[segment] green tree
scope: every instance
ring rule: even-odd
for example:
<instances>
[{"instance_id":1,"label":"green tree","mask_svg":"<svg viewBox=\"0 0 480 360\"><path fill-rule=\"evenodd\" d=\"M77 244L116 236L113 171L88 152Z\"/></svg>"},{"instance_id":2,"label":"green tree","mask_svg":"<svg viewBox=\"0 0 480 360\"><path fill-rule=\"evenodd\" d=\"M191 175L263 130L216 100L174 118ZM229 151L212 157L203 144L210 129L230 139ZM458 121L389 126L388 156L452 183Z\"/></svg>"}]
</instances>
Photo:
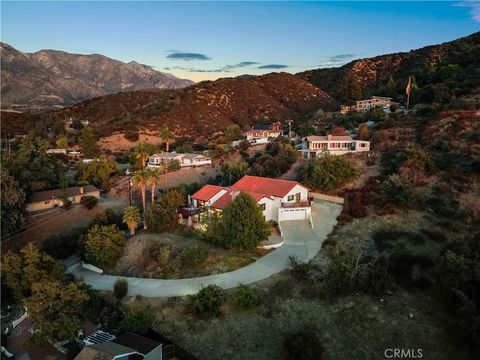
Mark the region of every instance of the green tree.
<instances>
[{"instance_id":1,"label":"green tree","mask_svg":"<svg viewBox=\"0 0 480 360\"><path fill-rule=\"evenodd\" d=\"M227 206L223 212L220 221L219 232L219 236L224 246L229 247L234 247L240 249L254 249L263 241L267 239L271 231L265 221L262 211L252 196L247 193L240 193Z\"/></svg>"},{"instance_id":2,"label":"green tree","mask_svg":"<svg viewBox=\"0 0 480 360\"><path fill-rule=\"evenodd\" d=\"M349 71L345 76L342 83L343 102L348 105L355 104L357 100L361 100L362 96L362 89L360 84L357 78Z\"/></svg>"},{"instance_id":3,"label":"green tree","mask_svg":"<svg viewBox=\"0 0 480 360\"><path fill-rule=\"evenodd\" d=\"M174 142L175 138L174 136L167 127L166 127L162 129L161 136L162 142L165 143L166 152L166 156L165 161L167 165L165 169L165 187L167 190L168 186L168 159L169 147L172 142Z\"/></svg>"},{"instance_id":4,"label":"green tree","mask_svg":"<svg viewBox=\"0 0 480 360\"><path fill-rule=\"evenodd\" d=\"M18 182L10 175L6 169L1 169L0 176L1 198L1 232L3 236L23 226L25 221L24 216L25 192L20 188Z\"/></svg>"},{"instance_id":5,"label":"green tree","mask_svg":"<svg viewBox=\"0 0 480 360\"><path fill-rule=\"evenodd\" d=\"M114 284L114 294L117 300L121 300L122 299L127 295L128 291L128 282L127 280L123 278L120 278L116 280Z\"/></svg>"},{"instance_id":6,"label":"green tree","mask_svg":"<svg viewBox=\"0 0 480 360\"><path fill-rule=\"evenodd\" d=\"M189 303L189 307L194 311L199 314L206 313L206 314L217 315L220 313L220 306L224 303L225 299L225 293L223 289L216 285L209 285L204 287L196 294L188 296Z\"/></svg>"},{"instance_id":7,"label":"green tree","mask_svg":"<svg viewBox=\"0 0 480 360\"><path fill-rule=\"evenodd\" d=\"M227 141L231 142L240 138L241 132L241 131L240 127L236 124L232 124L227 127L225 131L225 137Z\"/></svg>"},{"instance_id":8,"label":"green tree","mask_svg":"<svg viewBox=\"0 0 480 360\"><path fill-rule=\"evenodd\" d=\"M48 281L32 283L32 296L24 300L24 305L28 308L29 316L35 329L39 331L36 336L45 341L54 342L68 340L73 341L77 335L78 329L80 329L83 321L82 311L84 306L88 301L89 297L87 292L79 287L76 283L72 283L65 285L58 281Z\"/></svg>"},{"instance_id":9,"label":"green tree","mask_svg":"<svg viewBox=\"0 0 480 360\"><path fill-rule=\"evenodd\" d=\"M123 222L126 223L129 229L132 236L135 234L135 230L140 222L141 221L141 217L140 212L137 207L131 206L130 206L126 208L126 209L123 216Z\"/></svg>"},{"instance_id":10,"label":"green tree","mask_svg":"<svg viewBox=\"0 0 480 360\"><path fill-rule=\"evenodd\" d=\"M97 138L92 129L88 127L83 129L79 140L79 144L84 154L88 158L97 158L100 154L100 149L97 143Z\"/></svg>"},{"instance_id":11,"label":"green tree","mask_svg":"<svg viewBox=\"0 0 480 360\"><path fill-rule=\"evenodd\" d=\"M331 190L341 186L356 175L356 171L355 169L349 160L343 157L334 156L326 154L321 157L308 160L304 166L300 168L299 175L300 181L314 190Z\"/></svg>"},{"instance_id":12,"label":"green tree","mask_svg":"<svg viewBox=\"0 0 480 360\"><path fill-rule=\"evenodd\" d=\"M94 225L87 233L83 239L84 253L86 260L100 266L107 266L116 262L122 254L126 243L124 233L115 226L116 225L104 226Z\"/></svg>"},{"instance_id":13,"label":"green tree","mask_svg":"<svg viewBox=\"0 0 480 360\"><path fill-rule=\"evenodd\" d=\"M22 248L19 255L9 252L3 256L1 264L2 276L3 283L12 290L15 298L19 300L30 295L33 284L43 282L63 279L65 271L64 265L45 253L41 252L34 244L30 243Z\"/></svg>"},{"instance_id":14,"label":"green tree","mask_svg":"<svg viewBox=\"0 0 480 360\"><path fill-rule=\"evenodd\" d=\"M112 175L118 172L118 165L114 159L112 159L102 156L97 161L93 161L87 164L80 164L78 171L78 176L79 180L94 184L103 188L108 188L110 179Z\"/></svg>"},{"instance_id":15,"label":"green tree","mask_svg":"<svg viewBox=\"0 0 480 360\"><path fill-rule=\"evenodd\" d=\"M68 149L69 145L69 142L67 137L65 136L59 136L58 138L57 136L56 143L57 147L63 149Z\"/></svg>"},{"instance_id":16,"label":"green tree","mask_svg":"<svg viewBox=\"0 0 480 360\"><path fill-rule=\"evenodd\" d=\"M248 168L248 164L243 161L226 161L221 164L220 169L222 176L222 183L225 185L231 185L237 181L247 173Z\"/></svg>"},{"instance_id":17,"label":"green tree","mask_svg":"<svg viewBox=\"0 0 480 360\"><path fill-rule=\"evenodd\" d=\"M150 305L146 304L142 302L136 301L127 312L124 318L121 322L120 325L124 330L137 332L143 334L147 332L149 328L154 324L155 318L154 312Z\"/></svg>"},{"instance_id":18,"label":"green tree","mask_svg":"<svg viewBox=\"0 0 480 360\"><path fill-rule=\"evenodd\" d=\"M146 172L142 169L134 172L132 179L134 183L138 185L140 188L142 199L143 211L145 214L146 208L146 187L147 183L149 180L149 178ZM144 224L146 224L145 221Z\"/></svg>"},{"instance_id":19,"label":"green tree","mask_svg":"<svg viewBox=\"0 0 480 360\"><path fill-rule=\"evenodd\" d=\"M141 169L145 168L148 157L154 153L155 153L156 147L152 144L144 142L141 142L133 151L135 158L140 166Z\"/></svg>"},{"instance_id":20,"label":"green tree","mask_svg":"<svg viewBox=\"0 0 480 360\"><path fill-rule=\"evenodd\" d=\"M259 303L259 297L257 291L243 284L239 284L241 285L235 290L234 295L234 301L238 307L244 309L248 309L253 307Z\"/></svg>"},{"instance_id":21,"label":"green tree","mask_svg":"<svg viewBox=\"0 0 480 360\"><path fill-rule=\"evenodd\" d=\"M387 88L388 96L393 97L391 98L396 98L398 94L397 93L396 83L392 76L391 75L387 84Z\"/></svg>"}]
</instances>

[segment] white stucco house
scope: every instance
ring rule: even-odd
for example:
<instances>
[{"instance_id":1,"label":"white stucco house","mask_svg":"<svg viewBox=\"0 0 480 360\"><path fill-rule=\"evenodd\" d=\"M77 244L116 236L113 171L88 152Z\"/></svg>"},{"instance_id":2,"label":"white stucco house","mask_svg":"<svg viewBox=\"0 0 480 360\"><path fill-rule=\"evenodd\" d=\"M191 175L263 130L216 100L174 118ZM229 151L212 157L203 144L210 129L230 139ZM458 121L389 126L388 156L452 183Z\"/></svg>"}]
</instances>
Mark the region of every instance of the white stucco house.
<instances>
[{"instance_id":1,"label":"white stucco house","mask_svg":"<svg viewBox=\"0 0 480 360\"><path fill-rule=\"evenodd\" d=\"M194 207L204 207L212 211L223 211L227 206L236 196L242 192L250 194L261 208L266 221L273 221L277 222L292 220L307 220L311 222L311 202L309 196L310 189L303 185L295 181L284 180L251 176L244 176L229 188L211 185L206 185L191 196Z\"/></svg>"},{"instance_id":2,"label":"white stucco house","mask_svg":"<svg viewBox=\"0 0 480 360\"><path fill-rule=\"evenodd\" d=\"M278 137L282 135L282 131L280 122L278 122L268 125L255 125L249 130L245 132L246 139L252 144L265 144L270 142Z\"/></svg>"},{"instance_id":3,"label":"white stucco house","mask_svg":"<svg viewBox=\"0 0 480 360\"><path fill-rule=\"evenodd\" d=\"M370 141L355 140L350 136L340 136L328 135L326 136L308 136L302 139L302 146L300 151L305 159L314 158L325 154L338 155L343 155L348 153L361 152L366 152L370 151Z\"/></svg>"},{"instance_id":4,"label":"white stucco house","mask_svg":"<svg viewBox=\"0 0 480 360\"><path fill-rule=\"evenodd\" d=\"M178 161L180 167L197 167L206 165L210 165L212 162L211 158L205 156L200 154L188 153L184 153L168 152L168 162L174 161ZM154 154L149 157L148 166L151 167L159 167L167 162L167 152L163 152L159 154Z\"/></svg>"}]
</instances>

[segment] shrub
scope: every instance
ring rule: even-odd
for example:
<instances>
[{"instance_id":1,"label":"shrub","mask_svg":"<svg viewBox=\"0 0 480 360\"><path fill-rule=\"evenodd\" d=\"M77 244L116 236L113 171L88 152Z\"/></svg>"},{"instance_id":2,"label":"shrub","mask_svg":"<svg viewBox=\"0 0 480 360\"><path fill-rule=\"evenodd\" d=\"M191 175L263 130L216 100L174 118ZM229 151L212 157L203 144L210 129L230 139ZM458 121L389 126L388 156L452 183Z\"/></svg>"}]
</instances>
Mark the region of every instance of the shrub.
<instances>
[{"instance_id":1,"label":"shrub","mask_svg":"<svg viewBox=\"0 0 480 360\"><path fill-rule=\"evenodd\" d=\"M122 254L126 243L124 233L115 226L116 225L104 226L94 225L82 239L84 250L84 255L87 261L91 262L94 264L102 266L107 266L115 263Z\"/></svg>"},{"instance_id":2,"label":"shrub","mask_svg":"<svg viewBox=\"0 0 480 360\"><path fill-rule=\"evenodd\" d=\"M313 264L310 262L306 262L298 261L298 259L294 256L289 256L289 258L290 270L294 278L299 281L302 281L310 278L312 270L313 270Z\"/></svg>"},{"instance_id":3,"label":"shrub","mask_svg":"<svg viewBox=\"0 0 480 360\"><path fill-rule=\"evenodd\" d=\"M208 254L206 249L196 245L190 245L182 251L183 252L179 255L179 259L182 265L188 267L193 267L203 264L207 258Z\"/></svg>"},{"instance_id":4,"label":"shrub","mask_svg":"<svg viewBox=\"0 0 480 360\"><path fill-rule=\"evenodd\" d=\"M235 290L234 297L234 301L236 305L242 309L248 309L253 307L259 303L259 297L257 291L243 284L242 284Z\"/></svg>"},{"instance_id":5,"label":"shrub","mask_svg":"<svg viewBox=\"0 0 480 360\"><path fill-rule=\"evenodd\" d=\"M77 228L79 229L74 229L68 233L64 234L54 235L49 237L43 241L39 249L57 259L65 259L78 251L78 240L85 229Z\"/></svg>"},{"instance_id":6,"label":"shrub","mask_svg":"<svg viewBox=\"0 0 480 360\"><path fill-rule=\"evenodd\" d=\"M356 175L356 170L348 159L343 157L338 157L326 154L320 158L310 159L304 166L300 168L299 175L301 181L312 189L319 190L331 190L341 186Z\"/></svg>"},{"instance_id":7,"label":"shrub","mask_svg":"<svg viewBox=\"0 0 480 360\"><path fill-rule=\"evenodd\" d=\"M131 131L127 131L124 135L125 139L130 140L128 141L134 142L139 140L139 134L137 132Z\"/></svg>"},{"instance_id":8,"label":"shrub","mask_svg":"<svg viewBox=\"0 0 480 360\"><path fill-rule=\"evenodd\" d=\"M114 294L116 298L116 299L120 300L124 298L127 295L128 291L128 282L126 279L120 278L116 280L116 282L114 284Z\"/></svg>"},{"instance_id":9,"label":"shrub","mask_svg":"<svg viewBox=\"0 0 480 360\"><path fill-rule=\"evenodd\" d=\"M129 311L125 315L124 319L120 323L121 328L126 331L132 331L140 333L145 334L153 324L155 319L155 315L150 306L151 305L146 304L141 301L136 301L131 307Z\"/></svg>"},{"instance_id":10,"label":"shrub","mask_svg":"<svg viewBox=\"0 0 480 360\"><path fill-rule=\"evenodd\" d=\"M80 203L88 209L92 209L96 206L98 199L94 196L88 195L90 196L82 196L80 202Z\"/></svg>"},{"instance_id":11,"label":"shrub","mask_svg":"<svg viewBox=\"0 0 480 360\"><path fill-rule=\"evenodd\" d=\"M216 285L209 285L204 287L196 294L188 296L189 303L189 307L198 314L203 314L218 315L220 312L220 306L224 303L225 299L225 295L223 289Z\"/></svg>"},{"instance_id":12,"label":"shrub","mask_svg":"<svg viewBox=\"0 0 480 360\"><path fill-rule=\"evenodd\" d=\"M316 332L312 329L305 329L292 334L286 337L284 341L284 347L289 355L289 359L302 360L321 360L323 355L324 350L320 340Z\"/></svg>"}]
</instances>

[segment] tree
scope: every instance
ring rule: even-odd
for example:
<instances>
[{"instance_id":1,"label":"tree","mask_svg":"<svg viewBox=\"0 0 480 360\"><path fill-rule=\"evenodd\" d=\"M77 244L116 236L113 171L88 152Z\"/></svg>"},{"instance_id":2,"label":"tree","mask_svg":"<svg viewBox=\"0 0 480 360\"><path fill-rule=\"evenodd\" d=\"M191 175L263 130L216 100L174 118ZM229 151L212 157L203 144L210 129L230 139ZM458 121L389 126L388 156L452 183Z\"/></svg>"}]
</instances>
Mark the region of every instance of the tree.
<instances>
[{"instance_id":1,"label":"tree","mask_svg":"<svg viewBox=\"0 0 480 360\"><path fill-rule=\"evenodd\" d=\"M141 191L143 210L144 214L146 210L146 185L149 179L149 178L146 173L142 170L135 171L132 178L133 182L139 186Z\"/></svg>"},{"instance_id":2,"label":"tree","mask_svg":"<svg viewBox=\"0 0 480 360\"><path fill-rule=\"evenodd\" d=\"M145 213L145 222L147 222L152 231L160 232L176 222L178 218L178 208L185 204L185 196L180 191L174 190L170 190L157 200L157 203L147 209Z\"/></svg>"},{"instance_id":3,"label":"tree","mask_svg":"<svg viewBox=\"0 0 480 360\"><path fill-rule=\"evenodd\" d=\"M43 340L54 342L68 340L74 341L78 331L81 327L82 323L82 309L89 299L88 293L82 289L75 283L63 284L59 281L49 281L45 282L37 282L32 285L32 296L24 300L25 307L28 308L29 316L32 321L34 328L39 331L38 336Z\"/></svg>"},{"instance_id":4,"label":"tree","mask_svg":"<svg viewBox=\"0 0 480 360\"><path fill-rule=\"evenodd\" d=\"M114 294L117 300L121 300L122 299L127 295L128 291L128 282L127 280L123 278L120 278L116 280L114 284Z\"/></svg>"},{"instance_id":5,"label":"tree","mask_svg":"<svg viewBox=\"0 0 480 360\"><path fill-rule=\"evenodd\" d=\"M134 150L134 155L140 166L142 170L144 167L145 169L147 158L155 152L155 146L149 143L143 142L141 142Z\"/></svg>"},{"instance_id":6,"label":"tree","mask_svg":"<svg viewBox=\"0 0 480 360\"><path fill-rule=\"evenodd\" d=\"M231 142L238 139L239 138L241 134L241 130L239 126L236 124L232 124L227 127L225 131L225 137L227 141Z\"/></svg>"},{"instance_id":7,"label":"tree","mask_svg":"<svg viewBox=\"0 0 480 360\"><path fill-rule=\"evenodd\" d=\"M391 75L387 84L387 88L388 96L393 97L391 98L396 98L398 94L397 93L396 83L392 76Z\"/></svg>"},{"instance_id":8,"label":"tree","mask_svg":"<svg viewBox=\"0 0 480 360\"><path fill-rule=\"evenodd\" d=\"M240 193L227 206L223 212L220 221L219 232L219 236L224 246L229 247L234 247L240 249L255 249L260 243L268 238L270 230L265 221L262 211L252 196L247 193Z\"/></svg>"},{"instance_id":9,"label":"tree","mask_svg":"<svg viewBox=\"0 0 480 360\"><path fill-rule=\"evenodd\" d=\"M1 201L2 204L1 209L1 232L3 236L21 227L25 223L23 208L24 210L25 197L25 193L19 186L18 182L10 175L6 169L2 169L0 173Z\"/></svg>"},{"instance_id":10,"label":"tree","mask_svg":"<svg viewBox=\"0 0 480 360\"><path fill-rule=\"evenodd\" d=\"M124 330L138 332L144 335L153 324L155 319L155 316L151 306L142 302L136 301L126 313L124 318L121 322L120 325Z\"/></svg>"},{"instance_id":11,"label":"tree","mask_svg":"<svg viewBox=\"0 0 480 360\"><path fill-rule=\"evenodd\" d=\"M359 126L358 135L359 138L365 140L368 136L369 133L368 128L364 123L363 125Z\"/></svg>"},{"instance_id":12,"label":"tree","mask_svg":"<svg viewBox=\"0 0 480 360\"><path fill-rule=\"evenodd\" d=\"M166 190L168 187L168 157L169 147L171 143L176 139L167 127L163 129L162 128L161 138L164 143L165 143L166 151L166 156L165 161L167 165L167 167L165 167L165 182Z\"/></svg>"},{"instance_id":13,"label":"tree","mask_svg":"<svg viewBox=\"0 0 480 360\"><path fill-rule=\"evenodd\" d=\"M3 256L1 264L2 276L3 283L13 291L14 297L18 300L30 295L33 284L43 282L63 279L65 271L64 265L45 253L39 251L37 247L31 243L22 248L19 255L9 252Z\"/></svg>"},{"instance_id":14,"label":"tree","mask_svg":"<svg viewBox=\"0 0 480 360\"><path fill-rule=\"evenodd\" d=\"M87 127L87 128L83 129L79 140L79 144L84 154L87 158L96 158L100 153L100 149L97 144L97 138L94 133L92 129Z\"/></svg>"},{"instance_id":15,"label":"tree","mask_svg":"<svg viewBox=\"0 0 480 360\"><path fill-rule=\"evenodd\" d=\"M57 136L56 143L57 147L63 149L67 149L69 146L68 138L65 136L59 136L58 138Z\"/></svg>"},{"instance_id":16,"label":"tree","mask_svg":"<svg viewBox=\"0 0 480 360\"><path fill-rule=\"evenodd\" d=\"M244 176L247 172L248 168L248 164L243 161L226 161L221 164L220 169L222 176L222 183L225 185L231 185L237 181Z\"/></svg>"},{"instance_id":17,"label":"tree","mask_svg":"<svg viewBox=\"0 0 480 360\"><path fill-rule=\"evenodd\" d=\"M234 295L234 301L236 305L243 309L248 309L253 307L259 303L259 297L257 291L243 284L239 284L241 285L235 290Z\"/></svg>"},{"instance_id":18,"label":"tree","mask_svg":"<svg viewBox=\"0 0 480 360\"><path fill-rule=\"evenodd\" d=\"M342 185L356 175L356 170L348 159L326 154L321 157L308 160L304 166L300 168L299 175L300 181L315 190L332 190Z\"/></svg>"},{"instance_id":19,"label":"tree","mask_svg":"<svg viewBox=\"0 0 480 360\"><path fill-rule=\"evenodd\" d=\"M110 179L112 175L118 172L118 165L114 159L111 159L104 156L101 156L97 161L93 161L87 164L81 164L78 171L78 178L83 181L94 184L103 188L108 188Z\"/></svg>"},{"instance_id":20,"label":"tree","mask_svg":"<svg viewBox=\"0 0 480 360\"><path fill-rule=\"evenodd\" d=\"M362 89L360 84L357 78L353 74L349 72L345 76L342 83L343 102L344 102L348 105L355 104L358 99L359 101L362 97Z\"/></svg>"},{"instance_id":21,"label":"tree","mask_svg":"<svg viewBox=\"0 0 480 360\"><path fill-rule=\"evenodd\" d=\"M130 206L126 208L126 209L123 216L123 222L126 223L129 229L132 236L135 234L135 230L140 222L141 221L141 217L140 212L137 207L131 206Z\"/></svg>"},{"instance_id":22,"label":"tree","mask_svg":"<svg viewBox=\"0 0 480 360\"><path fill-rule=\"evenodd\" d=\"M180 191L174 190L168 190L158 201L159 205L160 205L171 212L171 213L176 214L180 206L184 205L185 203L185 197Z\"/></svg>"},{"instance_id":23,"label":"tree","mask_svg":"<svg viewBox=\"0 0 480 360\"><path fill-rule=\"evenodd\" d=\"M115 226L116 225L104 226L94 225L87 233L83 239L84 253L86 260L100 266L107 266L116 262L122 254L126 243L124 233Z\"/></svg>"},{"instance_id":24,"label":"tree","mask_svg":"<svg viewBox=\"0 0 480 360\"><path fill-rule=\"evenodd\" d=\"M155 189L156 185L159 181L161 176L161 171L163 171L159 168L147 168L146 173L146 175L151 186L151 204L153 205L155 201Z\"/></svg>"}]
</instances>

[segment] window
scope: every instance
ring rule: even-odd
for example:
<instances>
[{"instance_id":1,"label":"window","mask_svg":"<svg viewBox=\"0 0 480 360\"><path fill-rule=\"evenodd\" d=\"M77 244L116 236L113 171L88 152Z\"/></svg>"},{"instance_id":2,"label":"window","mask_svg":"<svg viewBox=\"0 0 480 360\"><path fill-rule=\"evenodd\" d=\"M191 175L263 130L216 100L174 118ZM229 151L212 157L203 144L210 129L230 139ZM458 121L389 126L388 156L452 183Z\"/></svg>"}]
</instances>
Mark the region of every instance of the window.
<instances>
[{"instance_id":1,"label":"window","mask_svg":"<svg viewBox=\"0 0 480 360\"><path fill-rule=\"evenodd\" d=\"M290 195L287 197L287 201L293 201L295 196L294 195Z\"/></svg>"},{"instance_id":2,"label":"window","mask_svg":"<svg viewBox=\"0 0 480 360\"><path fill-rule=\"evenodd\" d=\"M50 201L45 201L46 206L48 204L50 204Z\"/></svg>"},{"instance_id":3,"label":"window","mask_svg":"<svg viewBox=\"0 0 480 360\"><path fill-rule=\"evenodd\" d=\"M260 207L263 212L266 208L266 204L259 204Z\"/></svg>"}]
</instances>

